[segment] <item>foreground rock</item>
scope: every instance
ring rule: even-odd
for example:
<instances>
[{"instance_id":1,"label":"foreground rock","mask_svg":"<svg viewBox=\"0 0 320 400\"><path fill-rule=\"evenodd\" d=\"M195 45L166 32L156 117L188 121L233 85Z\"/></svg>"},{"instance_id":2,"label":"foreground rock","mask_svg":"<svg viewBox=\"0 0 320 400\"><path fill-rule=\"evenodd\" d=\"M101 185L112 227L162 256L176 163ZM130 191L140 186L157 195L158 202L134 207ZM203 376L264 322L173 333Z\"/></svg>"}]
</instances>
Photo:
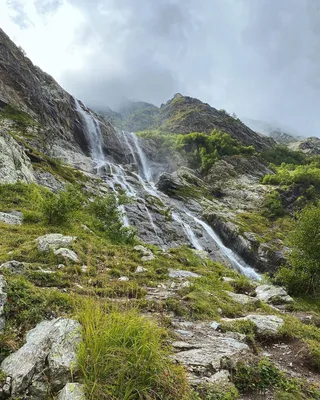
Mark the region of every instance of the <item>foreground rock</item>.
<instances>
[{"instance_id":1,"label":"foreground rock","mask_svg":"<svg viewBox=\"0 0 320 400\"><path fill-rule=\"evenodd\" d=\"M0 212L0 221L10 225L20 225L22 224L23 216L21 213L17 212L12 212L8 213Z\"/></svg>"},{"instance_id":2,"label":"foreground rock","mask_svg":"<svg viewBox=\"0 0 320 400\"><path fill-rule=\"evenodd\" d=\"M0 265L0 270L7 269L10 273L15 274L21 274L25 273L26 269L25 264L15 260L10 260L12 261L9 261Z\"/></svg>"},{"instance_id":3,"label":"foreground rock","mask_svg":"<svg viewBox=\"0 0 320 400\"><path fill-rule=\"evenodd\" d=\"M245 317L238 318L232 319L222 319L222 322L229 324L232 324L236 322L245 321L250 321L254 324L255 328L257 334L264 336L273 336L278 334L280 329L284 325L284 320L278 316L272 315L268 315L252 314Z\"/></svg>"},{"instance_id":4,"label":"foreground rock","mask_svg":"<svg viewBox=\"0 0 320 400\"><path fill-rule=\"evenodd\" d=\"M38 243L38 250L44 252L49 252L51 248L53 250L54 250L67 247L72 241L76 240L76 237L69 236L65 236L61 234L48 234L35 239Z\"/></svg>"},{"instance_id":5,"label":"foreground rock","mask_svg":"<svg viewBox=\"0 0 320 400\"><path fill-rule=\"evenodd\" d=\"M77 263L80 261L76 253L73 251L69 249L65 248L61 248L59 249L54 251L54 254L61 257L65 259L68 259L72 261Z\"/></svg>"},{"instance_id":6,"label":"foreground rock","mask_svg":"<svg viewBox=\"0 0 320 400\"><path fill-rule=\"evenodd\" d=\"M1 365L1 369L5 375L11 378L11 399L27 398L45 400L47 395L50 391L57 392L63 388L71 379L71 370L73 377L76 371L76 354L78 346L81 340L81 327L78 322L70 319L62 319L58 318L50 321L44 321L38 324L35 328L28 332L25 345L5 359Z\"/></svg>"},{"instance_id":7,"label":"foreground rock","mask_svg":"<svg viewBox=\"0 0 320 400\"><path fill-rule=\"evenodd\" d=\"M174 359L185 366L189 373L189 377L192 383L198 384L204 382L208 382L221 370L228 369L231 365L235 365L237 361L244 360L252 356L251 350L245 342L245 336L232 332L228 332L224 334L218 332L210 326L210 323L197 323L178 321L179 322L172 321L176 328L175 332L178 336L181 339L172 343L176 351Z\"/></svg>"},{"instance_id":8,"label":"foreground rock","mask_svg":"<svg viewBox=\"0 0 320 400\"><path fill-rule=\"evenodd\" d=\"M232 292L226 291L226 293L230 296L233 301L242 305L246 305L253 304L257 303L259 301L257 298L251 297L247 295L243 294L239 294Z\"/></svg>"},{"instance_id":9,"label":"foreground rock","mask_svg":"<svg viewBox=\"0 0 320 400\"><path fill-rule=\"evenodd\" d=\"M255 290L256 294L256 298L267 303L280 304L293 302L293 298L287 294L287 292L281 287L279 287L271 285L259 285L261 286L257 286Z\"/></svg>"},{"instance_id":10,"label":"foreground rock","mask_svg":"<svg viewBox=\"0 0 320 400\"><path fill-rule=\"evenodd\" d=\"M77 383L68 383L62 390L59 394L57 400L85 400L85 396L84 385Z\"/></svg>"},{"instance_id":11,"label":"foreground rock","mask_svg":"<svg viewBox=\"0 0 320 400\"><path fill-rule=\"evenodd\" d=\"M0 333L2 332L5 326L4 307L7 301L7 284L5 279L1 274L0 277Z\"/></svg>"}]
</instances>

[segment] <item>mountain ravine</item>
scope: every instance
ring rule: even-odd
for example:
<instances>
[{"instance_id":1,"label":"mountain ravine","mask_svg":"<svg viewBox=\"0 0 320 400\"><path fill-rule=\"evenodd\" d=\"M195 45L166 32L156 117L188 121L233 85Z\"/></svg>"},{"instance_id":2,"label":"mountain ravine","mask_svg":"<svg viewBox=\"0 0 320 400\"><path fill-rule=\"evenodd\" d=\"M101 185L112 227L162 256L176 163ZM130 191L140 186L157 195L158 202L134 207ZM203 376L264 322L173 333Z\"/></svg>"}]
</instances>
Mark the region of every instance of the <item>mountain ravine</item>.
<instances>
[{"instance_id":1,"label":"mountain ravine","mask_svg":"<svg viewBox=\"0 0 320 400\"><path fill-rule=\"evenodd\" d=\"M314 170L319 170L315 152L299 152L300 146L278 145L273 139L254 132L239 119L196 99L178 94L159 108L149 103L127 101L119 113L107 108L93 110L61 88L54 79L34 65L0 28L0 399L211 399L320 399L319 379L320 307L316 299L304 298L279 285L283 272L291 268L290 244L287 239L294 227L296 215L317 202L317 184ZM312 169L313 181L290 180L291 172Z\"/></svg>"}]
</instances>

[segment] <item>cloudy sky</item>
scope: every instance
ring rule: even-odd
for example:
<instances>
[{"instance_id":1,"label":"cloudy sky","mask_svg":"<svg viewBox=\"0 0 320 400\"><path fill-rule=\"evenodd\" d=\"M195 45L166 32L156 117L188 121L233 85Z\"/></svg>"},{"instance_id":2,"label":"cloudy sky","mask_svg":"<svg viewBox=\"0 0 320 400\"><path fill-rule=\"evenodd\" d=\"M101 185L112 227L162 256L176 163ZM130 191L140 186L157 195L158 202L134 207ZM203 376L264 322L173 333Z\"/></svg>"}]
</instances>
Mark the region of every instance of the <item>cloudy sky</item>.
<instances>
[{"instance_id":1,"label":"cloudy sky","mask_svg":"<svg viewBox=\"0 0 320 400\"><path fill-rule=\"evenodd\" d=\"M52 75L66 89L92 107L102 107L107 104L114 105L123 97L151 102L160 105L178 92L200 98L217 108L223 108L240 116L280 123L306 135L320 135L320 0L0 0L0 25L17 44L22 46L33 62Z\"/></svg>"}]
</instances>

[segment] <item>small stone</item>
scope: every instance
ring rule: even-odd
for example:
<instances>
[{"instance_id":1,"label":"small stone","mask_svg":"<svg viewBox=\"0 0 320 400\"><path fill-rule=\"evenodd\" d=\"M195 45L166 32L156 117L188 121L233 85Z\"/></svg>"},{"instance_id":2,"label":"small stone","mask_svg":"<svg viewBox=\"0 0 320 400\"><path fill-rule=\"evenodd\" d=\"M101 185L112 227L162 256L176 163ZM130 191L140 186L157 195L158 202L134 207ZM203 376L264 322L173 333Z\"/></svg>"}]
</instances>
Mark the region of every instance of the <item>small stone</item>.
<instances>
[{"instance_id":1,"label":"small stone","mask_svg":"<svg viewBox=\"0 0 320 400\"><path fill-rule=\"evenodd\" d=\"M224 277L222 278L224 282L230 283L235 282L235 279L230 277Z\"/></svg>"},{"instance_id":2,"label":"small stone","mask_svg":"<svg viewBox=\"0 0 320 400\"><path fill-rule=\"evenodd\" d=\"M7 301L7 284L5 279L4 276L0 275L0 333L4 330L5 324L4 307Z\"/></svg>"},{"instance_id":3,"label":"small stone","mask_svg":"<svg viewBox=\"0 0 320 400\"><path fill-rule=\"evenodd\" d=\"M69 249L65 248L59 248L58 250L54 250L54 254L58 256L60 256L66 259L68 259L76 263L80 262L79 261L79 259L76 253L73 251Z\"/></svg>"},{"instance_id":4,"label":"small stone","mask_svg":"<svg viewBox=\"0 0 320 400\"><path fill-rule=\"evenodd\" d=\"M213 330L217 330L219 327L220 325L221 324L215 321L214 321L210 324L210 328L215 329Z\"/></svg>"},{"instance_id":5,"label":"small stone","mask_svg":"<svg viewBox=\"0 0 320 400\"><path fill-rule=\"evenodd\" d=\"M124 281L129 281L129 278L125 276L120 277L118 280L121 281L126 282Z\"/></svg>"},{"instance_id":6,"label":"small stone","mask_svg":"<svg viewBox=\"0 0 320 400\"><path fill-rule=\"evenodd\" d=\"M61 269L65 268L65 265L64 264L60 264L56 267L59 269Z\"/></svg>"},{"instance_id":7,"label":"small stone","mask_svg":"<svg viewBox=\"0 0 320 400\"><path fill-rule=\"evenodd\" d=\"M191 337L194 335L193 332L185 330L179 329L178 330L174 331L178 334L182 336Z\"/></svg>"},{"instance_id":8,"label":"small stone","mask_svg":"<svg viewBox=\"0 0 320 400\"><path fill-rule=\"evenodd\" d=\"M81 269L82 273L86 273L88 270L88 266L84 265L80 267L82 268Z\"/></svg>"},{"instance_id":9,"label":"small stone","mask_svg":"<svg viewBox=\"0 0 320 400\"><path fill-rule=\"evenodd\" d=\"M141 267L143 266L138 266L135 271L136 274L141 273L148 271L148 269Z\"/></svg>"}]
</instances>

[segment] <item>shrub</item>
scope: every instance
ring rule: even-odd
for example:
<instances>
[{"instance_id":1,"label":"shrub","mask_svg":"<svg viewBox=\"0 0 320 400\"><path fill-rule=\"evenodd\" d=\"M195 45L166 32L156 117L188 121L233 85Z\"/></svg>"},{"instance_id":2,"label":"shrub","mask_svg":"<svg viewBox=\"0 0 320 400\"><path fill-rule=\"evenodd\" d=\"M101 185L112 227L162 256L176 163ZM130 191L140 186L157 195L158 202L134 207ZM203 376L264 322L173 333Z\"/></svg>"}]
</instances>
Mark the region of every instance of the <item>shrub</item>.
<instances>
[{"instance_id":1,"label":"shrub","mask_svg":"<svg viewBox=\"0 0 320 400\"><path fill-rule=\"evenodd\" d=\"M310 294L319 293L320 289L320 248L319 244L320 232L320 205L316 206L311 206L303 210L298 217L295 228L291 233L288 240L288 244L293 249L289 254L289 258L291 265L290 267L282 267L276 275L276 280L285 285L291 293L306 293Z\"/></svg>"},{"instance_id":2,"label":"shrub","mask_svg":"<svg viewBox=\"0 0 320 400\"><path fill-rule=\"evenodd\" d=\"M291 164L295 164L297 165L306 163L306 159L307 159L306 155L301 152L297 151L291 150L287 147L282 145L276 145L273 149L269 149L262 153L262 157L267 161L272 164L279 165L279 166L283 163Z\"/></svg>"},{"instance_id":3,"label":"shrub","mask_svg":"<svg viewBox=\"0 0 320 400\"><path fill-rule=\"evenodd\" d=\"M115 242L125 243L129 243L133 242L135 234L134 229L125 227L123 221L124 216L119 206L126 202L126 198L122 196L116 198L114 194L110 194L103 197L98 196L89 206L89 211L94 217L94 222L95 228L101 231L109 238Z\"/></svg>"},{"instance_id":4,"label":"shrub","mask_svg":"<svg viewBox=\"0 0 320 400\"><path fill-rule=\"evenodd\" d=\"M57 194L50 192L46 193L41 205L41 208L45 222L51 225L60 225L67 224L70 220L71 215L80 208L83 200L82 194L72 185L68 185L66 190L61 191Z\"/></svg>"},{"instance_id":5,"label":"shrub","mask_svg":"<svg viewBox=\"0 0 320 400\"><path fill-rule=\"evenodd\" d=\"M88 301L81 306L80 321L83 327L83 341L79 349L78 362L86 388L88 399L117 399L121 400L138 399L187 399L189 388L183 370L169 361L168 350L164 345L163 336L165 332L149 319L141 316L134 310L122 311L115 310L111 311L92 301Z\"/></svg>"},{"instance_id":6,"label":"shrub","mask_svg":"<svg viewBox=\"0 0 320 400\"><path fill-rule=\"evenodd\" d=\"M263 213L264 216L268 218L273 219L284 215L284 210L279 192L275 190L267 195L264 201L263 208L264 208Z\"/></svg>"}]
</instances>

